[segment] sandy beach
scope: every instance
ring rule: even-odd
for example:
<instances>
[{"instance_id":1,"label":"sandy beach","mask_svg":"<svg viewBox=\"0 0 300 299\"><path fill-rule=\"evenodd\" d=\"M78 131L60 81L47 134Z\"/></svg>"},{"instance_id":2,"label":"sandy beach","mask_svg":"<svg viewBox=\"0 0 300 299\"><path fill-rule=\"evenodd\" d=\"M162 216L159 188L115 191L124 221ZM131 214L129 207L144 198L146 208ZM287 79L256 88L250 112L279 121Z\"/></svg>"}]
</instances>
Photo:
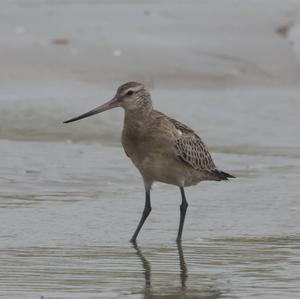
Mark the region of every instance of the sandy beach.
<instances>
[{"instance_id":1,"label":"sandy beach","mask_svg":"<svg viewBox=\"0 0 300 299\"><path fill-rule=\"evenodd\" d=\"M77 81L111 87L134 78L159 88L223 88L240 86L293 85L299 84L299 62L291 44L299 41L289 40L289 29L298 23L299 1L257 1L190 1L186 4L176 1L90 1L1 1L1 49L0 57L1 67L0 78L3 85L11 81L43 85L45 81Z\"/></svg>"}]
</instances>

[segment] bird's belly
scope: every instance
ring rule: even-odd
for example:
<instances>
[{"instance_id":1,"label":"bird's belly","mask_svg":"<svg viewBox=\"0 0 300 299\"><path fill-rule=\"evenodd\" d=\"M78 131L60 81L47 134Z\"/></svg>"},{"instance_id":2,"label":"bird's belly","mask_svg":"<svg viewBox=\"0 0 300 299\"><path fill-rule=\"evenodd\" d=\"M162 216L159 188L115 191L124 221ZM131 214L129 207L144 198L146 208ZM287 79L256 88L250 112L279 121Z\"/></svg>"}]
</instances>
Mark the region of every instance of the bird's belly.
<instances>
[{"instance_id":1,"label":"bird's belly","mask_svg":"<svg viewBox=\"0 0 300 299\"><path fill-rule=\"evenodd\" d=\"M126 153L133 163L138 169L145 180L152 182L156 181L179 186L188 186L196 184L203 179L201 172L195 170L178 159L172 144L169 143L155 142L155 139L150 142L144 142L138 139L123 138L122 141L123 146Z\"/></svg>"},{"instance_id":2,"label":"bird's belly","mask_svg":"<svg viewBox=\"0 0 300 299\"><path fill-rule=\"evenodd\" d=\"M184 165L181 161L176 159L176 158L165 153L158 154L156 153L145 156L143 160L138 162L133 159L132 160L135 165L139 170L144 178L150 181L155 181L180 186L188 186L193 185L197 183L201 180L201 176L199 172L197 172L189 167Z\"/></svg>"}]
</instances>

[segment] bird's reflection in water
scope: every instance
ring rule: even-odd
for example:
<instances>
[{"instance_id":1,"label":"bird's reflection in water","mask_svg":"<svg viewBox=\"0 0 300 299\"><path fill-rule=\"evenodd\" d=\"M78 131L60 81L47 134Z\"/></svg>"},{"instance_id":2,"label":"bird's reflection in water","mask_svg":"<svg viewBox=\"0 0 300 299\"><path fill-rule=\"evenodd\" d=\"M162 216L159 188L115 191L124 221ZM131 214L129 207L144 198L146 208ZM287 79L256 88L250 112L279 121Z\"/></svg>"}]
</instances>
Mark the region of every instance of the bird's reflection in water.
<instances>
[{"instance_id":1,"label":"bird's reflection in water","mask_svg":"<svg viewBox=\"0 0 300 299\"><path fill-rule=\"evenodd\" d=\"M181 242L177 242L177 247L179 260L180 272L180 280L181 284L179 290L175 291L171 290L159 292L160 291L155 291L155 294L151 282L151 265L142 252L142 251L135 241L133 245L137 255L142 263L144 271L145 282L144 295L144 299L184 299L215 299L219 298L223 294L217 290L195 290L195 287L190 293L187 287L188 270L185 260Z\"/></svg>"},{"instance_id":2,"label":"bird's reflection in water","mask_svg":"<svg viewBox=\"0 0 300 299\"><path fill-rule=\"evenodd\" d=\"M133 246L136 251L136 252L142 263L143 269L144 269L145 281L145 286L146 290L149 290L151 287L151 267L149 262L145 257L136 242L133 242Z\"/></svg>"},{"instance_id":3,"label":"bird's reflection in water","mask_svg":"<svg viewBox=\"0 0 300 299\"><path fill-rule=\"evenodd\" d=\"M187 267L185 261L183 252L182 247L181 241L179 242L177 242L178 255L179 255L180 270L181 286L182 290L185 290L186 288L186 282L188 274L187 273Z\"/></svg>"}]
</instances>

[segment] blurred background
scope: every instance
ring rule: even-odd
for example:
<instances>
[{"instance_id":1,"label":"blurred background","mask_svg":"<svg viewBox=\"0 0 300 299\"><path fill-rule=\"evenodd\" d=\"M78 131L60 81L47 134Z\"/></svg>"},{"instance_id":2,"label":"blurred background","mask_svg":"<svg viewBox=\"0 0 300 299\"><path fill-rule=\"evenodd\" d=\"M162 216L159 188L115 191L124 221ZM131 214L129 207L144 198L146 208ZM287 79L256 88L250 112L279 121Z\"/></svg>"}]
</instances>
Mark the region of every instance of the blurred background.
<instances>
[{"instance_id":1,"label":"blurred background","mask_svg":"<svg viewBox=\"0 0 300 299\"><path fill-rule=\"evenodd\" d=\"M0 150L1 156L0 179L0 298L255 298L294 298L299 294L300 264L299 253L300 243L299 190L300 168L300 0L294 0L158 1L110 0L0 0ZM140 247L133 248L128 242L142 211L144 203L143 185L139 174L124 154L120 140L124 112L117 109L67 126L61 122L87 111L112 98L118 86L128 81L137 81L145 84L150 91L156 108L194 128L208 146L218 167L239 177L229 183L207 182L186 190L189 207L186 221L182 248L176 247L175 240L179 217L180 194L175 186L157 185L153 191L153 211L140 235Z\"/></svg>"}]
</instances>

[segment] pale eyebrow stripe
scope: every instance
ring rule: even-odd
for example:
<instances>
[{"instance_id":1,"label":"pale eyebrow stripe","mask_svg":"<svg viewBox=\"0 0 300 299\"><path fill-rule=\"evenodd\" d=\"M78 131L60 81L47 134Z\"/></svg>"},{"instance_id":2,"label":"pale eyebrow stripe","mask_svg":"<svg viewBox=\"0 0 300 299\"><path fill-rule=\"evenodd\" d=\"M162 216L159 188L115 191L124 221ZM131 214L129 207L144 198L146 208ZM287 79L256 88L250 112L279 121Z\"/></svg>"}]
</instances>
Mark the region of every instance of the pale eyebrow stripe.
<instances>
[{"instance_id":1,"label":"pale eyebrow stripe","mask_svg":"<svg viewBox=\"0 0 300 299\"><path fill-rule=\"evenodd\" d=\"M126 94L127 92L131 90L131 91L136 92L143 89L145 87L141 86L137 86L135 87L130 87L125 90L124 91L122 94Z\"/></svg>"}]
</instances>

